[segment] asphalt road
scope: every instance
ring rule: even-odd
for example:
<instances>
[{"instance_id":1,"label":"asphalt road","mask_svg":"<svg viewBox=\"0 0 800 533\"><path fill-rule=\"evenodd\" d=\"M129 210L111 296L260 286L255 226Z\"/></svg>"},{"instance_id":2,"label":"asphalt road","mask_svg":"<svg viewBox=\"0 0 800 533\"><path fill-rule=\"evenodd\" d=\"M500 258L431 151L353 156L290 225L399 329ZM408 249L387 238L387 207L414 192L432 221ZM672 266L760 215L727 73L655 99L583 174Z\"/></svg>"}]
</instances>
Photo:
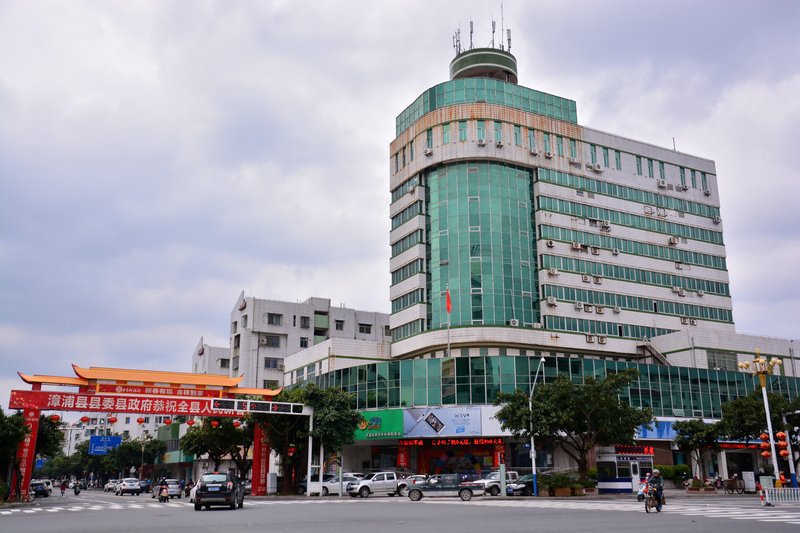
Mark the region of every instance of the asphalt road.
<instances>
[{"instance_id":1,"label":"asphalt road","mask_svg":"<svg viewBox=\"0 0 800 533\"><path fill-rule=\"evenodd\" d=\"M643 504L636 502L635 496L558 499L552 498L522 498L478 497L469 502L452 499L430 499L412 503L408 498L372 497L365 499L344 497L310 498L294 497L246 498L244 508L235 510L219 508L197 512L185 497L162 505L147 496L118 496L100 491L85 491L76 497L71 493L38 499L32 504L0 507L0 531L12 533L73 533L110 532L119 533L149 530L164 532L223 532L244 531L308 533L332 532L369 533L498 532L602 531L623 533L696 531L706 533L750 532L766 527L771 532L800 531L800 504L762 507L755 496L671 497L662 513L645 513Z\"/></svg>"}]
</instances>

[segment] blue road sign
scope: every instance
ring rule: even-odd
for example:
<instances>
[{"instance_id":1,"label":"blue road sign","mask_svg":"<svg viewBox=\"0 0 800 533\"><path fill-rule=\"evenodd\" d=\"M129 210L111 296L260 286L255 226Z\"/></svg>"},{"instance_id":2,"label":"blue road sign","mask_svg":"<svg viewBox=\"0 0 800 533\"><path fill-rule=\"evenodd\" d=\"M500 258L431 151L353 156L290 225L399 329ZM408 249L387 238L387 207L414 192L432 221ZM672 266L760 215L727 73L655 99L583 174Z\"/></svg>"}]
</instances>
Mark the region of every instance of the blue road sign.
<instances>
[{"instance_id":1,"label":"blue road sign","mask_svg":"<svg viewBox=\"0 0 800 533\"><path fill-rule=\"evenodd\" d=\"M111 450L116 448L120 445L122 438L121 436L90 436L89 449L89 455L106 455Z\"/></svg>"}]
</instances>

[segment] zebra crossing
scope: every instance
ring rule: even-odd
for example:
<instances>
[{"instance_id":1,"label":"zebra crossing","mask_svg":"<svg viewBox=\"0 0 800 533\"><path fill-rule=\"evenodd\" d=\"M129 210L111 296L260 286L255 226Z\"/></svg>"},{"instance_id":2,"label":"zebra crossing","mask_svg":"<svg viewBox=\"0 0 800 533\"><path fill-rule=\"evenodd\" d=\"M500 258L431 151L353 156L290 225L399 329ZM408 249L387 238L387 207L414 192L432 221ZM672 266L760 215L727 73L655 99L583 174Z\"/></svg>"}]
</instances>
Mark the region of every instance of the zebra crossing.
<instances>
[{"instance_id":1,"label":"zebra crossing","mask_svg":"<svg viewBox=\"0 0 800 533\"><path fill-rule=\"evenodd\" d=\"M695 517L738 520L751 520L761 522L776 522L800 525L800 509L796 508L784 510L758 507L746 508L730 504L708 504L700 505L686 501L671 500L665 506L663 512ZM553 509L628 512L644 513L644 504L634 501L604 501L532 499L517 500L511 499L479 498L471 501L468 505L477 505L508 508L517 507L536 509ZM439 505L459 505L464 503L451 500L429 500L424 503Z\"/></svg>"},{"instance_id":2,"label":"zebra crossing","mask_svg":"<svg viewBox=\"0 0 800 533\"><path fill-rule=\"evenodd\" d=\"M607 500L570 500L511 498L476 498L469 502L462 502L456 499L424 499L419 502L412 502L406 498L388 500L384 498L330 498L276 499L245 499L245 508L264 508L272 506L333 505L360 505L372 503L385 503L391 501L401 505L460 505L514 508L627 512L644 513L643 504L635 501ZM773 522L800 525L800 509L796 506L784 509L755 507L745 508L734 504L718 503L699 504L689 501L673 499L665 506L664 512L692 517L752 521L769 523ZM0 522L3 515L26 515L99 511L177 508L193 509L193 504L184 499L165 503L142 501L94 501L78 502L61 505L37 505L0 509Z\"/></svg>"}]
</instances>

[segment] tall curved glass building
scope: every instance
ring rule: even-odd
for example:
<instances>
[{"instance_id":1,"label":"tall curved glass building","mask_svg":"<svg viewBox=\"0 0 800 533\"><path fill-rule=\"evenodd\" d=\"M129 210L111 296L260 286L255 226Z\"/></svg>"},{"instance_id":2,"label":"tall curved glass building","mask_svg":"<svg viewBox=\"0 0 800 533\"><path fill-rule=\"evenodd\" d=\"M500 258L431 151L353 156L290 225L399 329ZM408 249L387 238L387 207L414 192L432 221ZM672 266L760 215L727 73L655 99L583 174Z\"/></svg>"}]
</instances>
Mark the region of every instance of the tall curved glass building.
<instances>
[{"instance_id":1,"label":"tall curved glass building","mask_svg":"<svg viewBox=\"0 0 800 533\"><path fill-rule=\"evenodd\" d=\"M450 80L429 88L396 117L396 137L390 145L392 357L478 355L483 347L518 355L520 350L555 347L573 352L624 354L660 358L646 339L682 330L698 331L707 327L734 332L714 162L578 125L576 102L518 85L517 60L504 49L484 48L459 52L450 64ZM448 289L452 305L451 314L445 310Z\"/></svg>"}]
</instances>

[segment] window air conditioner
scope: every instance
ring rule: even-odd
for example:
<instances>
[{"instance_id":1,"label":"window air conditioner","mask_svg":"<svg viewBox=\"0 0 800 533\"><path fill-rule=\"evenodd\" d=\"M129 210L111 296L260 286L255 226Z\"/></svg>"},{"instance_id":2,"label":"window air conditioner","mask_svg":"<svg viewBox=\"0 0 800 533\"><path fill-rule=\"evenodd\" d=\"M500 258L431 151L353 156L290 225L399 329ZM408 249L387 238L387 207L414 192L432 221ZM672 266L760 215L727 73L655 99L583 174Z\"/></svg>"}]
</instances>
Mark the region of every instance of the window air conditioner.
<instances>
[{"instance_id":1,"label":"window air conditioner","mask_svg":"<svg viewBox=\"0 0 800 533\"><path fill-rule=\"evenodd\" d=\"M481 138L480 137L477 141L478 146L485 146L486 142L485 139Z\"/></svg>"},{"instance_id":2,"label":"window air conditioner","mask_svg":"<svg viewBox=\"0 0 800 533\"><path fill-rule=\"evenodd\" d=\"M659 179L657 182L659 188L665 188L667 187L667 183L665 179Z\"/></svg>"},{"instance_id":3,"label":"window air conditioner","mask_svg":"<svg viewBox=\"0 0 800 533\"><path fill-rule=\"evenodd\" d=\"M278 370L283 371L285 367L284 363L278 363L277 368Z\"/></svg>"},{"instance_id":4,"label":"window air conditioner","mask_svg":"<svg viewBox=\"0 0 800 533\"><path fill-rule=\"evenodd\" d=\"M551 296L547 297L546 301L549 306L556 306L557 304L556 298L554 296Z\"/></svg>"}]
</instances>

